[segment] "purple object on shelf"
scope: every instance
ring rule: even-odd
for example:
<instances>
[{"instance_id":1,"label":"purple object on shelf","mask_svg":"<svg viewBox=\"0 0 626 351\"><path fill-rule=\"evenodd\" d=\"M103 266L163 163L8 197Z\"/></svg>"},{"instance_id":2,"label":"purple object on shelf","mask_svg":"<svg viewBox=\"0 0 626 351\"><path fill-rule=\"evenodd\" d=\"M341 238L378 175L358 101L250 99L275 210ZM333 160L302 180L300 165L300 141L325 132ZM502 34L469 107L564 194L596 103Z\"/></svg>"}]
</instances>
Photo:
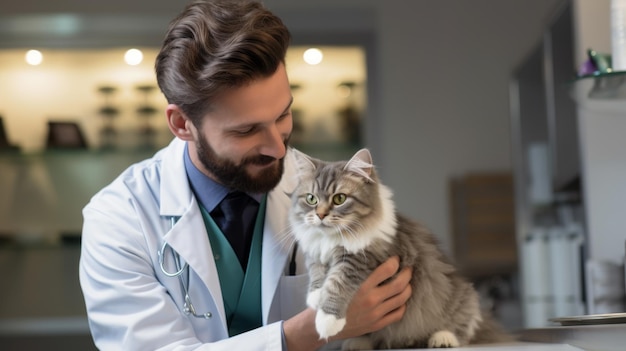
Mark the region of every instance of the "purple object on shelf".
<instances>
[{"instance_id":1,"label":"purple object on shelf","mask_svg":"<svg viewBox=\"0 0 626 351\"><path fill-rule=\"evenodd\" d=\"M597 67L591 59L587 59L580 67L578 73L579 76L584 76L593 74L598 71Z\"/></svg>"}]
</instances>

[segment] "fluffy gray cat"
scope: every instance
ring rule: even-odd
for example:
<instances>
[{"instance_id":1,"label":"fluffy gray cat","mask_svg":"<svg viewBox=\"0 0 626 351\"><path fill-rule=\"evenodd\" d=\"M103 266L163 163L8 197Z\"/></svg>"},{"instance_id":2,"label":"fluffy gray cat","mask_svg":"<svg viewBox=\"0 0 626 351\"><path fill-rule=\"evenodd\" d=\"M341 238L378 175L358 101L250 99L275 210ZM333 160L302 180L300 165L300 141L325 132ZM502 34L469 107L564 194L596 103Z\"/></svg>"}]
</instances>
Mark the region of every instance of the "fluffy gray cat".
<instances>
[{"instance_id":1,"label":"fluffy gray cat","mask_svg":"<svg viewBox=\"0 0 626 351\"><path fill-rule=\"evenodd\" d=\"M316 310L316 328L321 338L327 339L341 331L345 327L347 307L361 284L377 266L392 256L399 256L401 267L412 266L412 293L402 320L365 336L344 341L343 350L356 350L380 348L441 348L510 340L509 336L501 330L493 320L481 312L478 294L470 283L458 274L455 268L441 252L434 237L426 228L396 212L391 191L378 181L369 150L361 149L348 161L326 162L295 152L299 183L292 196L293 205L289 217L292 234L299 243L307 259L310 281L307 304Z\"/></svg>"}]
</instances>

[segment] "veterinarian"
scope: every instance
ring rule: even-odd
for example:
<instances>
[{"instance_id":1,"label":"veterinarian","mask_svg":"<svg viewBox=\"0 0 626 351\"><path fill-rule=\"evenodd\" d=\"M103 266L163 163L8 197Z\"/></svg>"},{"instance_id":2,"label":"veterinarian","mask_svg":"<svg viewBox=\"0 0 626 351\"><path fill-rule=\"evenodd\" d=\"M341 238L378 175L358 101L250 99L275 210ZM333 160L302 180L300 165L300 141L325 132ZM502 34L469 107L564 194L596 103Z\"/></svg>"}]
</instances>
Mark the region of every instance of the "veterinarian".
<instances>
[{"instance_id":1,"label":"veterinarian","mask_svg":"<svg viewBox=\"0 0 626 351\"><path fill-rule=\"evenodd\" d=\"M292 97L284 63L290 35L281 20L257 3L227 0L192 2L170 25L155 65L158 84L168 102L165 114L174 140L151 158L132 166L93 197L83 210L84 221L80 267L80 281L86 304L90 329L96 345L101 350L315 350L327 344L315 332L315 311L306 306L307 276L304 263L287 234L287 212L290 206L289 195L296 183L288 143L292 127ZM381 283L396 274L399 266L397 259L391 259L379 267L361 287L349 308L346 327L337 339L360 335L379 329L402 318L409 294L410 271L403 271L385 285ZM233 209L225 204L232 200L239 205Z\"/></svg>"}]
</instances>

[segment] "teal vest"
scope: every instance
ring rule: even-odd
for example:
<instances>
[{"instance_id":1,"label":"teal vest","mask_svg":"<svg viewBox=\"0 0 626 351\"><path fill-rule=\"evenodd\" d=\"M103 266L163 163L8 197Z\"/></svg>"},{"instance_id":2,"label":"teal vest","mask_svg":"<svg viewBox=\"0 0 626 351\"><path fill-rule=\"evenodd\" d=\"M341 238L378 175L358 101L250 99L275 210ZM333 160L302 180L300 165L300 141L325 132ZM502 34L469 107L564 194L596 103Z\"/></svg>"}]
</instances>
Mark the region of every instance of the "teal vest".
<instances>
[{"instance_id":1,"label":"teal vest","mask_svg":"<svg viewBox=\"0 0 626 351\"><path fill-rule=\"evenodd\" d=\"M262 326L261 293L261 265L262 243L265 210L266 206L266 196L261 202L255 224L249 258L245 274L234 251L226 238L205 208L201 207L202 214L209 237L218 272L225 310L229 336L233 336Z\"/></svg>"}]
</instances>

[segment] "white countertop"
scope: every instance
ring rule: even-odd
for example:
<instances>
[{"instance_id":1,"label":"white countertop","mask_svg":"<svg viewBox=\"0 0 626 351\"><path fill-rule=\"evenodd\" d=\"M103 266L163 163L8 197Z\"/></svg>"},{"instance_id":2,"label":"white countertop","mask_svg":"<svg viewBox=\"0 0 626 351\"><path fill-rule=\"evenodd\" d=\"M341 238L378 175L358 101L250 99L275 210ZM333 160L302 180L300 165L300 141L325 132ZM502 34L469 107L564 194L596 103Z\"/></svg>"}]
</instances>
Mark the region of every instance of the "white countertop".
<instances>
[{"instance_id":1,"label":"white countertop","mask_svg":"<svg viewBox=\"0 0 626 351\"><path fill-rule=\"evenodd\" d=\"M559 326L531 329L527 329L521 332L519 340L530 343L535 343L538 345L553 344L562 345L571 345L575 348L569 350L615 351L622 351L626 350L626 324L622 323L618 324L579 325L571 326Z\"/></svg>"},{"instance_id":2,"label":"white countertop","mask_svg":"<svg viewBox=\"0 0 626 351\"><path fill-rule=\"evenodd\" d=\"M584 350L570 345L564 344L537 343L531 342L513 342L511 343L490 344L480 345L473 345L461 348L450 348L445 350L459 350L466 351L470 350L481 351L485 350L490 351L577 351ZM436 350L440 351L443 349L419 349L422 350Z\"/></svg>"}]
</instances>

